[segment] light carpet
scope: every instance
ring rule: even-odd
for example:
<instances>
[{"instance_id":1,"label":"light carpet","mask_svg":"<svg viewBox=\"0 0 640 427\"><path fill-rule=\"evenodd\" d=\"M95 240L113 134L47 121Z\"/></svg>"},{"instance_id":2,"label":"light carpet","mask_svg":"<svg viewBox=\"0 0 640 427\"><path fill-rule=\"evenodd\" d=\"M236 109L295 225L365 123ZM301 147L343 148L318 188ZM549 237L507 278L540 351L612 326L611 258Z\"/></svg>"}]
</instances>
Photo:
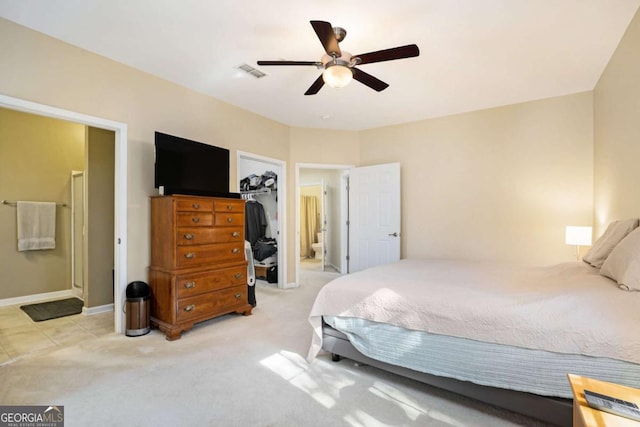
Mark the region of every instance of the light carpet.
<instances>
[{"instance_id":1,"label":"light carpet","mask_svg":"<svg viewBox=\"0 0 640 427\"><path fill-rule=\"evenodd\" d=\"M541 426L545 424L488 405L346 360L334 364L326 354L309 364L304 360L312 337L307 319L313 300L321 286L337 275L305 270L299 288L282 290L262 283L257 288L257 306L251 316L230 315L198 324L178 341L168 342L158 330L136 338L113 334L68 347L29 355L12 363L0 366L0 404L64 405L66 426L270 426L493 426Z\"/></svg>"}]
</instances>

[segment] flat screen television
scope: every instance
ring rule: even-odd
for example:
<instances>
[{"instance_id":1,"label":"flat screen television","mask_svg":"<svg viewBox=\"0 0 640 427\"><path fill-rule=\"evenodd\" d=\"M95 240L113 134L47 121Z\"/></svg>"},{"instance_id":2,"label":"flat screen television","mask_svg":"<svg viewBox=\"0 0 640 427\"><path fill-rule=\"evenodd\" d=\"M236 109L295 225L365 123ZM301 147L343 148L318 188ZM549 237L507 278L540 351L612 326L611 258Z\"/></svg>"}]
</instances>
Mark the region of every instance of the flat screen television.
<instances>
[{"instance_id":1,"label":"flat screen television","mask_svg":"<svg viewBox=\"0 0 640 427\"><path fill-rule=\"evenodd\" d=\"M236 193L229 193L229 172L230 166L229 150L222 148L158 132L155 132L155 187L159 189L160 194L168 195L175 194L180 194L206 196L239 197Z\"/></svg>"}]
</instances>

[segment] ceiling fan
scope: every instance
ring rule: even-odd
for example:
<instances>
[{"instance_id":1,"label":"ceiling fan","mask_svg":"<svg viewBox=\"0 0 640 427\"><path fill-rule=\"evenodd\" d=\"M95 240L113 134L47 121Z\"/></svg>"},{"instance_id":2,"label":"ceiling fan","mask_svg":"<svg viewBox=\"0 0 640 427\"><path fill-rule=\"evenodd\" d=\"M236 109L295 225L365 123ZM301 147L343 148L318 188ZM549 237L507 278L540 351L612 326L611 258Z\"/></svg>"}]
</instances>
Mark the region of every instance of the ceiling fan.
<instances>
[{"instance_id":1,"label":"ceiling fan","mask_svg":"<svg viewBox=\"0 0 640 427\"><path fill-rule=\"evenodd\" d=\"M326 52L319 61L259 60L257 64L263 66L289 66L312 65L324 71L309 88L304 95L315 95L326 84L332 87L344 87L353 79L379 92L387 88L388 84L357 68L355 66L372 63L419 56L419 48L414 44L366 53L357 55L353 55L340 49L339 44L346 36L346 30L339 27L333 27L329 22L312 20L310 22Z\"/></svg>"}]
</instances>

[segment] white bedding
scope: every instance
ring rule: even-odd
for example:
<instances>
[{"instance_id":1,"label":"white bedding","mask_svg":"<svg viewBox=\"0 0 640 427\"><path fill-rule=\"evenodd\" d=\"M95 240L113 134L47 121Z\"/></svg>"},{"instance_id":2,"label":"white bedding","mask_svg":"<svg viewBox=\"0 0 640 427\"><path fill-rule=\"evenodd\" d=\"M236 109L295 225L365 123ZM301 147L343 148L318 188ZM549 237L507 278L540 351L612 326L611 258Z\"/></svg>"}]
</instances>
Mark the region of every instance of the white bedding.
<instances>
[{"instance_id":1,"label":"white bedding","mask_svg":"<svg viewBox=\"0 0 640 427\"><path fill-rule=\"evenodd\" d=\"M490 263L437 260L403 260L398 262L343 276L325 285L319 293L312 308L309 319L313 327L313 337L308 360L316 356L322 345L322 315L356 317L415 330L500 344L571 354L581 354L640 363L640 335L636 329L640 322L640 293L620 290L615 282L598 274L598 270L582 262L565 263L547 267L508 266Z\"/></svg>"}]
</instances>

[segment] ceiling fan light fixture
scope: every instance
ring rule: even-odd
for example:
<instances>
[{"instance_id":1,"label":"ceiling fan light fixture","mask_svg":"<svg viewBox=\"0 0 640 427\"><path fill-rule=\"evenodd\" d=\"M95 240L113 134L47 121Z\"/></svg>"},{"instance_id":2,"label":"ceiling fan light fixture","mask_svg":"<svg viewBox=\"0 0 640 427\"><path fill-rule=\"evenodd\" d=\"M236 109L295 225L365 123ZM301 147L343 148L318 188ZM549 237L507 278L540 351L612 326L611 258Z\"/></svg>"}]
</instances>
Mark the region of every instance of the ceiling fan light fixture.
<instances>
[{"instance_id":1,"label":"ceiling fan light fixture","mask_svg":"<svg viewBox=\"0 0 640 427\"><path fill-rule=\"evenodd\" d=\"M324 82L330 87L339 88L346 86L353 80L353 73L352 69L348 67L348 63L340 60L335 60L325 64L325 69L322 74Z\"/></svg>"},{"instance_id":2,"label":"ceiling fan light fixture","mask_svg":"<svg viewBox=\"0 0 640 427\"><path fill-rule=\"evenodd\" d=\"M309 21L323 47L325 52L320 61L294 61L282 60L270 61L260 60L256 63L261 66L274 65L293 66L312 65L323 71L303 95L315 95L325 85L338 88L346 86L354 79L366 86L378 92L385 90L390 85L355 67L360 65L414 57L419 56L419 49L417 45L413 44L359 54L354 56L340 48L339 44L346 35L346 31L339 27L333 27L329 22L317 20Z\"/></svg>"}]
</instances>

